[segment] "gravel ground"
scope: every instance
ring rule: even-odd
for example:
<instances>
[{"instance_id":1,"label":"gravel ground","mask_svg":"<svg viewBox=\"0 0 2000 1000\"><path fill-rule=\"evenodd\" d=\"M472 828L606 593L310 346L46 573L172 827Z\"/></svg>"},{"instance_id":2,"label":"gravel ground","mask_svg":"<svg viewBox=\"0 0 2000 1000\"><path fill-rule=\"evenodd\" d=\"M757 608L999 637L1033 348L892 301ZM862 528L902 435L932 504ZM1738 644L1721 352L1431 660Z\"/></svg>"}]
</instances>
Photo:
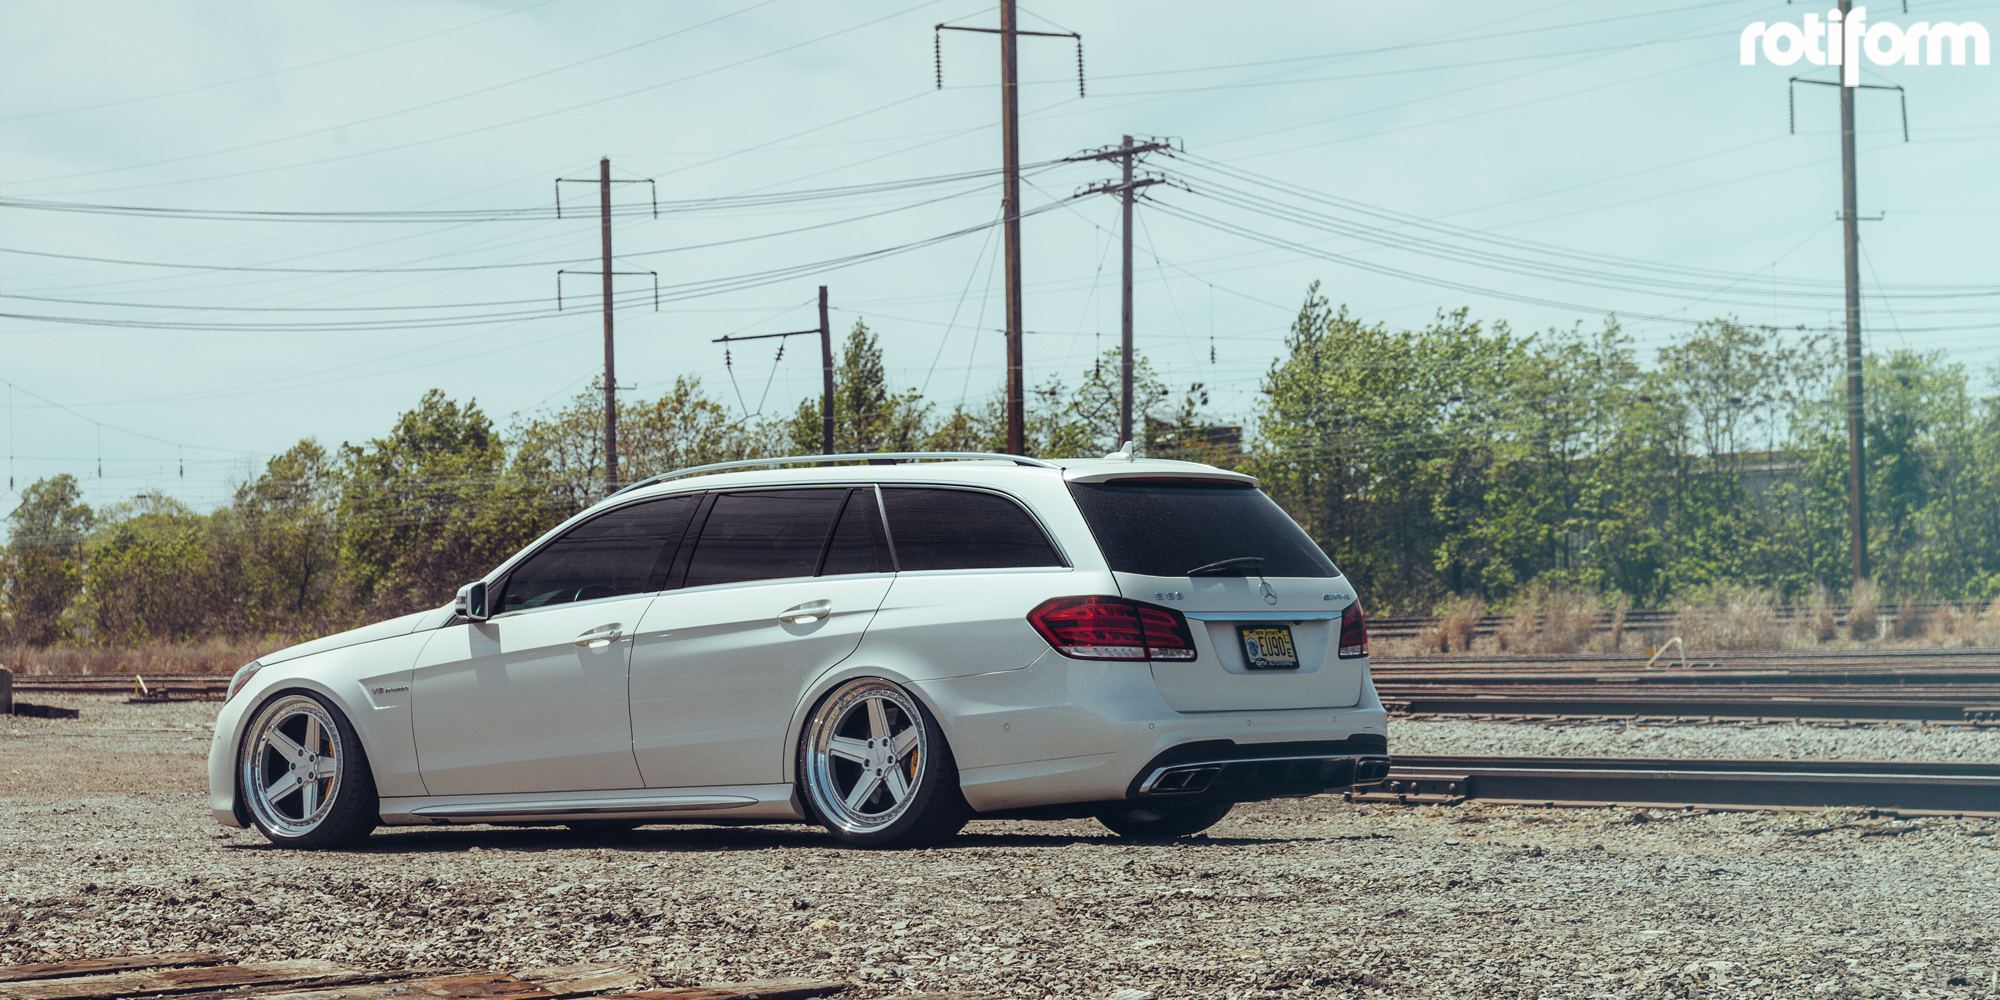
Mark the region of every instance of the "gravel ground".
<instances>
[{"instance_id":1,"label":"gravel ground","mask_svg":"<svg viewBox=\"0 0 2000 1000\"><path fill-rule=\"evenodd\" d=\"M1499 756L1609 756L1679 758L1864 760L1879 761L2000 761L2000 727L1894 725L1842 728L1808 724L1704 724L1700 725L1544 724L1434 719L1395 719L1391 725L1391 752L1410 754L1469 754Z\"/></svg>"},{"instance_id":2,"label":"gravel ground","mask_svg":"<svg viewBox=\"0 0 2000 1000\"><path fill-rule=\"evenodd\" d=\"M628 962L667 984L797 975L853 980L859 999L946 989L991 996L1217 998L1374 997L2000 997L2000 824L1984 821L1866 819L1865 813L1695 814L1468 806L1425 810L1351 806L1329 796L1241 807L1207 836L1167 845L1126 844L1091 823L977 822L948 847L920 852L852 852L807 827L651 827L613 838L583 838L555 828L385 829L359 851L315 855L271 850L255 833L221 831L207 818L199 773L206 742L184 738L215 707L84 705L81 721L14 720L0 744L0 964L173 950L218 950L245 959L324 957L377 967L515 968L602 959ZM1579 729L1460 723L1398 723L1392 746L1411 752L1551 752L1503 742L1578 738ZM1695 752L1755 755L1728 740L1769 734L1721 729ZM1609 726L1588 741L1592 753L1633 746ZM1843 740L1883 730L1812 730L1809 735ZM1920 729L1892 736L1918 742L1960 735ZM1925 752L1913 741L1858 753ZM1636 745L1649 755L1686 750L1649 741Z\"/></svg>"}]
</instances>

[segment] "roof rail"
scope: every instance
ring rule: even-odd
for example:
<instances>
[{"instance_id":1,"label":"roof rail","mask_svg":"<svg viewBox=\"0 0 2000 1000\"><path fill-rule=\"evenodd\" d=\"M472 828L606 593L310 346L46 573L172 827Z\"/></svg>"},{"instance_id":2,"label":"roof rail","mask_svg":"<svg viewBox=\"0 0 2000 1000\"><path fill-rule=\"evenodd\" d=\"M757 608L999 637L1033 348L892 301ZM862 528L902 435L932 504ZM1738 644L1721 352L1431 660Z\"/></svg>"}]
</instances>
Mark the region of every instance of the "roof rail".
<instances>
[{"instance_id":1,"label":"roof rail","mask_svg":"<svg viewBox=\"0 0 2000 1000\"><path fill-rule=\"evenodd\" d=\"M606 500L635 489L686 476L732 469L820 463L865 461L871 464L894 464L905 461L932 460L1005 460L1024 466L1049 469L1062 468L1048 462L1022 456L997 453L971 452L878 452L830 455L807 455L733 461L701 465L652 476L629 484L608 495Z\"/></svg>"}]
</instances>

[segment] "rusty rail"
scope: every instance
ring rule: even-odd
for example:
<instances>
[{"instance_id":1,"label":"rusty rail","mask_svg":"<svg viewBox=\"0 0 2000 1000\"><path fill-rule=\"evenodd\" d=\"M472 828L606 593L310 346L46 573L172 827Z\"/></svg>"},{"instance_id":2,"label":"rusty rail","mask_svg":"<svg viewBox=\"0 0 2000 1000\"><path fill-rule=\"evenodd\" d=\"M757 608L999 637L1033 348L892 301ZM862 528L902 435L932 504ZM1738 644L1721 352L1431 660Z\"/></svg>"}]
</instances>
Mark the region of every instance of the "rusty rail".
<instances>
[{"instance_id":1,"label":"rusty rail","mask_svg":"<svg viewBox=\"0 0 2000 1000\"><path fill-rule=\"evenodd\" d=\"M1580 807L1627 807L1732 810L1862 808L1906 815L2000 816L2000 762L1857 762L1849 761L1523 757L1397 755L1387 778L1379 784L1354 788L1347 797L1356 803L1447 804L1473 799L1503 804Z\"/></svg>"}]
</instances>

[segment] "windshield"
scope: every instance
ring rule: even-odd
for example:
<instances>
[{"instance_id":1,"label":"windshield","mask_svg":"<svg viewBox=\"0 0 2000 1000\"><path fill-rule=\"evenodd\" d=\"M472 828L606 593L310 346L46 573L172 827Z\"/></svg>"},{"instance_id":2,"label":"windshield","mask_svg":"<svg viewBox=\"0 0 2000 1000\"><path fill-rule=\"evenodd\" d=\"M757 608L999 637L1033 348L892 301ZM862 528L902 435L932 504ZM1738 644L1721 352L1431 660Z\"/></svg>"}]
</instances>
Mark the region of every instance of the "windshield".
<instances>
[{"instance_id":1,"label":"windshield","mask_svg":"<svg viewBox=\"0 0 2000 1000\"><path fill-rule=\"evenodd\" d=\"M1292 519L1263 493L1248 484L1210 480L1126 480L1068 485L1106 558L1114 571L1164 577L1185 576L1199 568L1207 575L1294 577L1332 577L1340 574L1335 565Z\"/></svg>"}]
</instances>

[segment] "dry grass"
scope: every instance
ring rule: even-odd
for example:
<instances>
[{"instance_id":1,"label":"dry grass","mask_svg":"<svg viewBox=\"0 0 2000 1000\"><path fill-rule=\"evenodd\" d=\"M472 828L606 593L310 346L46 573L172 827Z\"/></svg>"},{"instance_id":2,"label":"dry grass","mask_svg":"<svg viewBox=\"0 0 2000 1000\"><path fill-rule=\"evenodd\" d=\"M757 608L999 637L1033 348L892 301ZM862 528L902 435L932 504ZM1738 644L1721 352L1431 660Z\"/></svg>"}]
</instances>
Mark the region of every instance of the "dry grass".
<instances>
[{"instance_id":1,"label":"dry grass","mask_svg":"<svg viewBox=\"0 0 2000 1000\"><path fill-rule=\"evenodd\" d=\"M1529 593L1511 620L1496 632L1496 642L1501 651L1540 654L1561 654L1578 652L1587 646L1594 635L1597 614L1594 600L1566 590L1543 591L1537 590Z\"/></svg>"},{"instance_id":2,"label":"dry grass","mask_svg":"<svg viewBox=\"0 0 2000 1000\"><path fill-rule=\"evenodd\" d=\"M1901 640L1908 640L1926 637L1930 630L1931 611L1917 605L1912 601L1906 599L1899 602L1895 618L1891 625L1890 633L1893 638Z\"/></svg>"},{"instance_id":3,"label":"dry grass","mask_svg":"<svg viewBox=\"0 0 2000 1000\"><path fill-rule=\"evenodd\" d=\"M1854 588L1851 598L1848 619L1848 632L1850 641L1862 642L1875 639L1880 635L1879 590L1871 580L1861 580Z\"/></svg>"},{"instance_id":4,"label":"dry grass","mask_svg":"<svg viewBox=\"0 0 2000 1000\"><path fill-rule=\"evenodd\" d=\"M1678 608L1678 630L1687 651L1769 650L1782 648L1781 634L1776 621L1776 596L1773 592L1733 586L1718 586L1697 597L1681 602Z\"/></svg>"},{"instance_id":5,"label":"dry grass","mask_svg":"<svg viewBox=\"0 0 2000 1000\"><path fill-rule=\"evenodd\" d=\"M259 656L300 641L292 637L273 637L257 642L214 639L191 645L158 643L129 648L110 648L57 645L44 648L17 646L0 649L0 663L18 676L97 674L101 675L229 673Z\"/></svg>"},{"instance_id":6,"label":"dry grass","mask_svg":"<svg viewBox=\"0 0 2000 1000\"><path fill-rule=\"evenodd\" d=\"M1817 645L1834 640L1838 635L1838 620L1832 609L1828 589L1822 584L1815 584L1812 589L1811 599L1806 618L1802 624L1804 635Z\"/></svg>"},{"instance_id":7,"label":"dry grass","mask_svg":"<svg viewBox=\"0 0 2000 1000\"><path fill-rule=\"evenodd\" d=\"M1992 601L1982 607L1979 602L1946 604L1925 618L1920 638L1924 643L1943 647L1989 647L2000 646L2000 601Z\"/></svg>"},{"instance_id":8,"label":"dry grass","mask_svg":"<svg viewBox=\"0 0 2000 1000\"><path fill-rule=\"evenodd\" d=\"M1456 600L1438 609L1436 623L1418 635L1411 644L1414 655L1471 651L1475 639L1478 620L1483 610L1483 602L1475 596Z\"/></svg>"},{"instance_id":9,"label":"dry grass","mask_svg":"<svg viewBox=\"0 0 2000 1000\"><path fill-rule=\"evenodd\" d=\"M1630 608L1630 596L1620 592L1617 598L1612 618L1611 629L1606 642L1606 652L1621 652L1625 634L1627 615Z\"/></svg>"}]
</instances>

